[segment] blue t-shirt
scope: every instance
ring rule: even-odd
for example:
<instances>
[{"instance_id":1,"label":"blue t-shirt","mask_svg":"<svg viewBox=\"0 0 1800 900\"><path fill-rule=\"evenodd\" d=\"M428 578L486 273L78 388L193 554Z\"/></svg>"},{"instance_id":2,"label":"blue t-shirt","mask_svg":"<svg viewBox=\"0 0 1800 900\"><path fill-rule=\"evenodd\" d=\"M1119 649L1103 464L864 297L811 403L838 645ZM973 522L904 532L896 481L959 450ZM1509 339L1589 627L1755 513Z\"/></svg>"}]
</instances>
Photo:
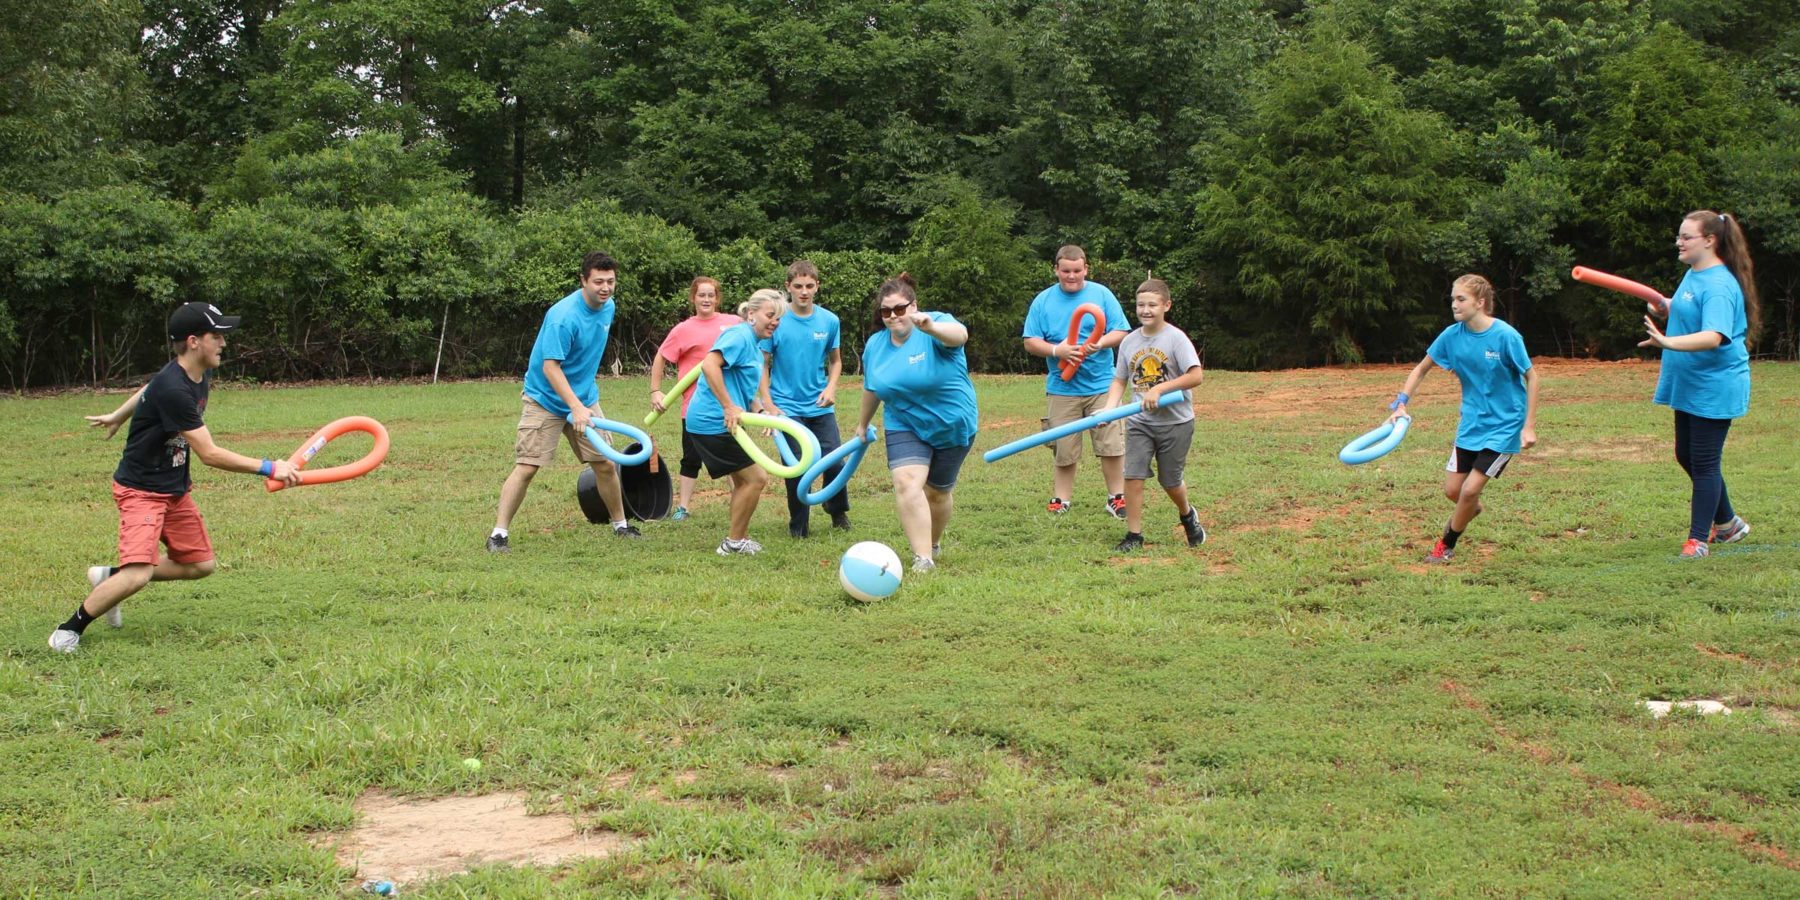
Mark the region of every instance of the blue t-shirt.
<instances>
[{"instance_id":1,"label":"blue t-shirt","mask_svg":"<svg viewBox=\"0 0 1800 900\"><path fill-rule=\"evenodd\" d=\"M1693 415L1716 419L1734 419L1748 413L1750 389L1749 356L1745 342L1747 327L1745 300L1739 283L1726 265L1721 264L1697 271L1690 270L1670 299L1666 335L1673 337L1707 331L1723 334L1726 342L1713 349L1687 352L1664 349L1662 355L1660 373L1653 401Z\"/></svg>"},{"instance_id":2,"label":"blue t-shirt","mask_svg":"<svg viewBox=\"0 0 1800 900\"><path fill-rule=\"evenodd\" d=\"M1099 307L1106 319L1104 332L1129 332L1131 327L1118 300L1107 287L1090 280L1076 293L1068 293L1058 284L1050 286L1035 297L1030 305L1021 334L1023 338L1036 337L1057 345L1067 339L1070 318L1081 305L1091 303ZM1066 382L1061 379L1060 360L1047 358L1046 392L1053 395L1088 397L1108 393L1115 363L1114 350L1108 348L1089 354L1074 377ZM1092 318L1084 317L1078 335L1081 343L1087 343L1095 328Z\"/></svg>"},{"instance_id":3,"label":"blue t-shirt","mask_svg":"<svg viewBox=\"0 0 1800 900\"><path fill-rule=\"evenodd\" d=\"M819 407L816 401L828 383L827 363L831 352L840 347L840 322L836 314L815 305L811 316L801 317L790 308L781 318L773 335L759 344L760 350L771 355L769 374L771 399L787 416L810 417L834 413L834 407Z\"/></svg>"},{"instance_id":4,"label":"blue t-shirt","mask_svg":"<svg viewBox=\"0 0 1800 900\"><path fill-rule=\"evenodd\" d=\"M971 446L978 427L976 399L963 346L947 347L917 327L903 344L896 347L885 327L869 337L863 356L864 387L884 401L883 428L888 431L907 431L937 450ZM956 319L944 312L929 312L932 321L956 323Z\"/></svg>"},{"instance_id":5,"label":"blue t-shirt","mask_svg":"<svg viewBox=\"0 0 1800 900\"><path fill-rule=\"evenodd\" d=\"M1510 454L1519 453L1528 404L1524 375L1533 366L1520 334L1506 322L1497 319L1484 331L1476 333L1460 322L1447 327L1431 344L1427 354L1436 364L1455 373L1461 384L1461 414L1455 445L1467 450L1490 450Z\"/></svg>"},{"instance_id":6,"label":"blue t-shirt","mask_svg":"<svg viewBox=\"0 0 1800 900\"><path fill-rule=\"evenodd\" d=\"M571 411L551 385L543 370L544 360L557 360L577 399L590 408L598 404L599 394L596 379L600 361L605 349L616 312L616 303L611 299L597 310L590 309L584 299L582 290L578 289L549 308L533 346L524 380L524 394L547 410L566 417Z\"/></svg>"},{"instance_id":7,"label":"blue t-shirt","mask_svg":"<svg viewBox=\"0 0 1800 900\"><path fill-rule=\"evenodd\" d=\"M717 352L723 356L723 380L728 396L732 403L745 410L750 409L757 395L762 375L763 359L753 328L749 323L741 323L723 331L708 353ZM722 405L713 393L707 378L702 373L687 411L686 430L693 434L721 435L727 433Z\"/></svg>"}]
</instances>

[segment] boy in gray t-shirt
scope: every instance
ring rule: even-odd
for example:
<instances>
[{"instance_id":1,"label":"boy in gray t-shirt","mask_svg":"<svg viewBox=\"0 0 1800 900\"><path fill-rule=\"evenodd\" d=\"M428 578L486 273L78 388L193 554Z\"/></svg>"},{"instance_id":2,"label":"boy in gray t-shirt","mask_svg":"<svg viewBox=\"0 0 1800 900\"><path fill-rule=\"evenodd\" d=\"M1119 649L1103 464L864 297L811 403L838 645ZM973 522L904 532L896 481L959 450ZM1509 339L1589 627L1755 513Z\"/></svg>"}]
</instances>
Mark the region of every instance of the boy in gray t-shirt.
<instances>
[{"instance_id":1,"label":"boy in gray t-shirt","mask_svg":"<svg viewBox=\"0 0 1800 900\"><path fill-rule=\"evenodd\" d=\"M1135 310L1142 327L1126 335L1117 352L1114 377L1104 406L1111 409L1121 404L1127 387L1144 408L1126 421L1126 450L1124 467L1127 534L1114 551L1127 552L1144 547L1142 528L1145 484L1154 460L1159 482L1175 505L1190 548L1205 542L1206 533L1187 497L1183 474L1195 426L1191 402L1177 402L1158 408L1158 399L1166 393L1191 389L1201 384L1203 373L1196 350L1184 332L1167 323L1166 316L1172 305L1170 290L1165 282L1151 278L1137 288Z\"/></svg>"}]
</instances>

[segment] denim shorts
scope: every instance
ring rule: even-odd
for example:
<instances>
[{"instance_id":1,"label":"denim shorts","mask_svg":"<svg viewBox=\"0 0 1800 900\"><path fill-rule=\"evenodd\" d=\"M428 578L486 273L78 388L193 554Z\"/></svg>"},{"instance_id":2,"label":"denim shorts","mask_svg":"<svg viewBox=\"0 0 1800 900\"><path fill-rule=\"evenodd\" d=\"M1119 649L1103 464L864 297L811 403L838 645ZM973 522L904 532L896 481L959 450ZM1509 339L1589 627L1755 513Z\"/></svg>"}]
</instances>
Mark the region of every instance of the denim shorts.
<instances>
[{"instance_id":1,"label":"denim shorts","mask_svg":"<svg viewBox=\"0 0 1800 900\"><path fill-rule=\"evenodd\" d=\"M934 448L910 432L889 430L885 438L889 470L907 465L928 465L926 485L944 493L954 487L964 461L973 444L943 449Z\"/></svg>"}]
</instances>

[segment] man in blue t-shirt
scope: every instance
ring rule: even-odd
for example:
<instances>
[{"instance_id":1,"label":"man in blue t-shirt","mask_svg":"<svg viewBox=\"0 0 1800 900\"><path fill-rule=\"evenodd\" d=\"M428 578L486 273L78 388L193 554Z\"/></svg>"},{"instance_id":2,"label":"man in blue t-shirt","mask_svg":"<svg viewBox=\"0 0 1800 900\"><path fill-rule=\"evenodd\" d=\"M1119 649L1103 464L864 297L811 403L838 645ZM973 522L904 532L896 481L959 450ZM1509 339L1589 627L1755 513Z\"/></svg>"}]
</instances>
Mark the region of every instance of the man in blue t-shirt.
<instances>
[{"instance_id":1,"label":"man in blue t-shirt","mask_svg":"<svg viewBox=\"0 0 1800 900\"><path fill-rule=\"evenodd\" d=\"M1083 248L1068 244L1057 251L1054 267L1057 283L1038 294L1030 305L1021 335L1026 352L1047 359L1045 428L1055 427L1101 412L1112 381L1115 348L1131 330L1121 305L1108 287L1087 280L1088 268ZM1124 422L1115 421L1089 430L1095 455L1099 458L1108 496L1106 508L1116 519L1125 517L1123 464L1126 447ZM1054 494L1047 507L1052 514L1064 513L1071 506L1076 469L1082 450L1080 433L1054 441ZM1071 317L1086 303L1100 308L1104 322L1085 315L1075 341L1068 340ZM1070 376L1063 377L1065 362Z\"/></svg>"},{"instance_id":2,"label":"man in blue t-shirt","mask_svg":"<svg viewBox=\"0 0 1800 900\"><path fill-rule=\"evenodd\" d=\"M508 552L510 519L515 515L536 472L553 460L559 433L568 440L578 458L594 469L597 491L611 517L616 536L638 538L641 533L626 520L617 470L612 462L588 444L582 436L592 419L605 418L599 406L597 376L617 307L612 298L617 284L617 263L605 252L593 251L583 257L578 288L549 308L535 341L525 375L520 418L515 447L515 467L502 487L495 525L486 543L489 552Z\"/></svg>"},{"instance_id":3,"label":"man in blue t-shirt","mask_svg":"<svg viewBox=\"0 0 1800 900\"><path fill-rule=\"evenodd\" d=\"M839 317L814 302L821 283L816 265L807 260L799 260L788 266L786 287L789 305L772 336L758 344L766 360L759 394L764 407L777 415L786 415L812 432L819 441L820 454L828 454L840 446L841 438L835 413L835 396L842 370ZM786 479L790 537L808 538L811 506L803 500L807 487L799 478ZM848 491L839 491L823 503L836 529L850 528ZM822 472L822 481L828 485L842 469L836 465ZM776 439L786 443L797 458L801 449L778 432Z\"/></svg>"}]
</instances>

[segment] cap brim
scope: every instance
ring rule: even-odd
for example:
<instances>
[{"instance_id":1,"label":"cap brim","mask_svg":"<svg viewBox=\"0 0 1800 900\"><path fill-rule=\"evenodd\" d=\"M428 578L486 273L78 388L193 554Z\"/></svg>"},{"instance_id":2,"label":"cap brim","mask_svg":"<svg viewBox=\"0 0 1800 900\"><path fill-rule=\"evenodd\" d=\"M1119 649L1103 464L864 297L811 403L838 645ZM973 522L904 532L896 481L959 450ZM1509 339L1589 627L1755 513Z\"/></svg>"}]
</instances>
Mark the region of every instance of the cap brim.
<instances>
[{"instance_id":1,"label":"cap brim","mask_svg":"<svg viewBox=\"0 0 1800 900\"><path fill-rule=\"evenodd\" d=\"M242 316L220 316L216 322L212 324L209 330L220 332L231 330L237 328L241 321Z\"/></svg>"}]
</instances>

